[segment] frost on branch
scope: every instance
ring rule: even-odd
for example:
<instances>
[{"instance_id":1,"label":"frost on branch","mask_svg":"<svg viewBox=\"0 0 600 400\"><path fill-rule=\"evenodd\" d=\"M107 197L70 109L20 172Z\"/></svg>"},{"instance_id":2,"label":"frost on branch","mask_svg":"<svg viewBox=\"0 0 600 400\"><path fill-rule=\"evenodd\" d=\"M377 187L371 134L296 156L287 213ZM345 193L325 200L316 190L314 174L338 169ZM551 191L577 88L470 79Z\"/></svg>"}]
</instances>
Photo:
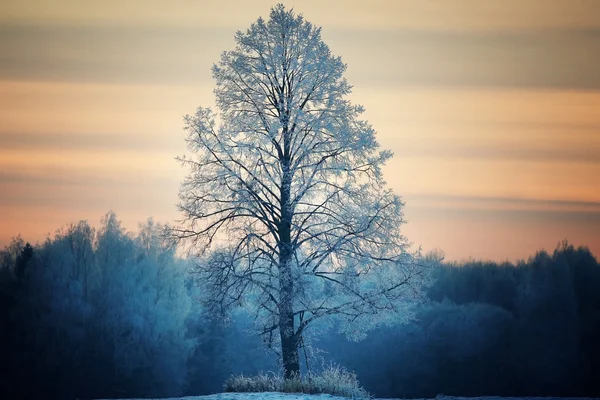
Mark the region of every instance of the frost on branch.
<instances>
[{"instance_id":1,"label":"frost on branch","mask_svg":"<svg viewBox=\"0 0 600 400\"><path fill-rule=\"evenodd\" d=\"M363 109L347 100L351 87L343 76L346 66L321 40L320 29L279 5L272 9L269 20L258 19L247 31L236 33L236 49L222 53L220 62L213 67L218 113L200 107L194 116L185 116L189 157L179 159L190 172L181 187L179 207L184 216L184 223L176 232L179 238L187 240L201 257L199 272L206 287L205 303L223 313L232 307L244 306L254 313L266 338L281 347L286 373L297 368L297 348L303 333L312 322L329 317L345 322L343 328L350 336L358 338L364 331L387 319L410 316L409 304L419 301L429 268L409 251L409 244L399 230L404 221L402 200L385 186L381 167L393 154L381 150L371 124L360 119Z\"/></svg>"}]
</instances>

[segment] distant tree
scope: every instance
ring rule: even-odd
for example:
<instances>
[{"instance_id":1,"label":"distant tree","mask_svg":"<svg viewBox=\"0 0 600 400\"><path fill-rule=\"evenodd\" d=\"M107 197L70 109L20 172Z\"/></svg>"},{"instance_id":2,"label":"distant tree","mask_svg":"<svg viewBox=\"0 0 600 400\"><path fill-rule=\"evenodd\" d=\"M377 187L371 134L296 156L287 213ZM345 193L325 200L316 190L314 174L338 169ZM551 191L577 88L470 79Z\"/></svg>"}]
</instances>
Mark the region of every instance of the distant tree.
<instances>
[{"instance_id":1,"label":"distant tree","mask_svg":"<svg viewBox=\"0 0 600 400\"><path fill-rule=\"evenodd\" d=\"M74 281L79 282L83 293L83 298L87 301L90 286L93 286L95 271L94 243L95 235L95 229L86 221L80 221L77 223L71 223L57 231L54 240L54 247L49 245L48 250L54 253L56 258L63 258L58 264L63 266L65 270L60 274Z\"/></svg>"},{"instance_id":2,"label":"distant tree","mask_svg":"<svg viewBox=\"0 0 600 400\"><path fill-rule=\"evenodd\" d=\"M17 260L22 253L25 246L25 243L20 234L16 237L12 237L11 241L0 253L0 267L10 272L13 276L16 275L15 270L17 264Z\"/></svg>"},{"instance_id":3,"label":"distant tree","mask_svg":"<svg viewBox=\"0 0 600 400\"><path fill-rule=\"evenodd\" d=\"M34 255L34 250L30 243L27 242L19 255L16 260L15 267L15 275L18 279L22 279L23 275L24 275L30 261Z\"/></svg>"},{"instance_id":4,"label":"distant tree","mask_svg":"<svg viewBox=\"0 0 600 400\"><path fill-rule=\"evenodd\" d=\"M236 49L223 53L220 62L213 67L216 101L220 115L204 107L185 119L189 150L196 156L180 160L191 171L181 186L179 207L184 216L183 224L174 230L177 238L188 241L199 254L209 250L198 269L208 288L204 299L209 306L222 311L238 305L245 306L254 313L268 342L280 348L286 378L299 373L299 348L304 332L313 321L334 317L354 324L343 326L346 333L356 337L382 320L388 311L399 311L405 318L409 314L402 300L419 298L427 269L415 262L399 229L404 222L402 200L386 187L382 175L382 166L393 155L388 151L380 151L373 127L359 118L364 108L351 104L347 97L352 88L343 77L346 66L321 39L320 29L279 5L272 8L268 22L259 18L247 31L236 33Z\"/></svg>"},{"instance_id":5,"label":"distant tree","mask_svg":"<svg viewBox=\"0 0 600 400\"><path fill-rule=\"evenodd\" d=\"M184 323L190 308L190 300L185 289L185 278L188 266L176 258L174 250L161 236L163 228L151 219L140 225L138 235L126 231L113 211L103 217L96 242L97 275L100 279L95 291L94 306L101 325L98 330L103 341L107 343L114 361L115 385L125 392L138 396L154 393L158 396L180 394L185 384L187 360L193 349L194 341L185 337Z\"/></svg>"},{"instance_id":6,"label":"distant tree","mask_svg":"<svg viewBox=\"0 0 600 400\"><path fill-rule=\"evenodd\" d=\"M519 264L521 273L517 295L517 327L519 335L516 341L519 377L525 381L531 394L567 396L578 372L577 363L577 352L579 336L579 317L577 311L577 301L573 286L573 277L566 260L558 257L554 258L544 251L540 251L526 263Z\"/></svg>"}]
</instances>

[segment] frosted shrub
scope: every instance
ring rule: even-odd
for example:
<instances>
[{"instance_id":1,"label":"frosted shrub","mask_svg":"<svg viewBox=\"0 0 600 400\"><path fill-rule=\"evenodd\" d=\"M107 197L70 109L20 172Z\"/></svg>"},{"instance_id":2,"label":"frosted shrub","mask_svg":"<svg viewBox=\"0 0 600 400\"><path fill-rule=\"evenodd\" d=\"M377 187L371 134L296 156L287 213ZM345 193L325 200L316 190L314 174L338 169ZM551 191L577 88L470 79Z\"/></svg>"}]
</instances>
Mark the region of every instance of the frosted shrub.
<instances>
[{"instance_id":1,"label":"frosted shrub","mask_svg":"<svg viewBox=\"0 0 600 400\"><path fill-rule=\"evenodd\" d=\"M315 373L309 372L302 378L296 376L290 379L284 379L280 376L273 374L261 374L254 376L235 375L228 378L224 385L225 392L277 392L290 393L327 394L355 399L371 399L370 394L364 389L360 385L355 374L339 366L330 366L320 373Z\"/></svg>"},{"instance_id":2,"label":"frosted shrub","mask_svg":"<svg viewBox=\"0 0 600 400\"><path fill-rule=\"evenodd\" d=\"M279 391L283 385L282 379L274 374L266 374L262 373L251 377L241 374L232 376L225 381L224 390L227 392L270 392Z\"/></svg>"},{"instance_id":3,"label":"frosted shrub","mask_svg":"<svg viewBox=\"0 0 600 400\"><path fill-rule=\"evenodd\" d=\"M309 382L315 393L327 393L332 395L356 398L370 398L369 393L362 388L358 382L356 374L348 371L344 368L339 366L330 366L320 374L315 374L309 373L307 379Z\"/></svg>"}]
</instances>

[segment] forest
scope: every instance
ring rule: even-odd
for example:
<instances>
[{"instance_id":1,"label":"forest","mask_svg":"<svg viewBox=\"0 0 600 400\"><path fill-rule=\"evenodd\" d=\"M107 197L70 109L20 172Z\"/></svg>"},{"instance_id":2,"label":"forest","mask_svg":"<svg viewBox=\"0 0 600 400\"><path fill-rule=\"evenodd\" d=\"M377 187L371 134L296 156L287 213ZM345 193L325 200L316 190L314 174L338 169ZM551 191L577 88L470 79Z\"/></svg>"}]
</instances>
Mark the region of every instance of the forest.
<instances>
[{"instance_id":1,"label":"forest","mask_svg":"<svg viewBox=\"0 0 600 400\"><path fill-rule=\"evenodd\" d=\"M233 374L280 371L280 363L252 329L253 320L241 311L225 315L216 314L199 304L202 284L195 272L198 261L181 255L163 235L164 227L149 219L135 232L126 231L114 212L108 212L97 230L85 221L64 226L42 243L31 244L18 235L0 253L0 398L78 399L196 395L220 392L226 379ZM543 250L518 263L477 261L458 263L440 262L435 269L432 283L410 322L391 323L373 330L362 340L350 341L334 326L312 328L301 351L302 369L317 370L333 363L355 372L364 388L377 397L434 397L439 394L462 396L600 396L600 267L594 255L585 247L576 248L564 240L551 254Z\"/></svg>"}]
</instances>

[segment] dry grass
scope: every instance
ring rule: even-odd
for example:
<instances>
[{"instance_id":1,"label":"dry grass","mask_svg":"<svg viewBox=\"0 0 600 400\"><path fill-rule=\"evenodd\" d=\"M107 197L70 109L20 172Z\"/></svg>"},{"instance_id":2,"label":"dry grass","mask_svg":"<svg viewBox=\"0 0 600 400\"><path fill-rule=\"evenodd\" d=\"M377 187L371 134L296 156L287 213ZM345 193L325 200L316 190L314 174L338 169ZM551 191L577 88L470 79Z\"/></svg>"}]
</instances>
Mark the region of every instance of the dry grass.
<instances>
[{"instance_id":1,"label":"dry grass","mask_svg":"<svg viewBox=\"0 0 600 400\"><path fill-rule=\"evenodd\" d=\"M235 375L228 378L224 385L225 392L281 392L286 393L329 394L335 396L346 397L354 399L371 399L370 394L360 386L355 374L339 366L330 366L318 374L309 372L303 377L298 377L291 379L284 379L280 376L273 374L261 374L254 376Z\"/></svg>"}]
</instances>

